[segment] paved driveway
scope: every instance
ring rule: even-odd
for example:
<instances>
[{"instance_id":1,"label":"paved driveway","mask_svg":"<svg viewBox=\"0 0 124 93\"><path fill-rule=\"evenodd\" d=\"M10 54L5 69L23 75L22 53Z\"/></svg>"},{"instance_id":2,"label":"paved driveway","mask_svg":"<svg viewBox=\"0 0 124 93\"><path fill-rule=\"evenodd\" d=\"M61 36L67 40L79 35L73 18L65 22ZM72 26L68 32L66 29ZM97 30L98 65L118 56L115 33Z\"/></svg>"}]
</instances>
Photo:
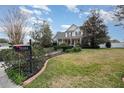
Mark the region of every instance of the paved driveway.
<instances>
[{"instance_id":1,"label":"paved driveway","mask_svg":"<svg viewBox=\"0 0 124 93\"><path fill-rule=\"evenodd\" d=\"M1 67L3 63L4 62L0 62L0 88L22 88L22 87L15 84L10 80L5 72L3 67Z\"/></svg>"}]
</instances>

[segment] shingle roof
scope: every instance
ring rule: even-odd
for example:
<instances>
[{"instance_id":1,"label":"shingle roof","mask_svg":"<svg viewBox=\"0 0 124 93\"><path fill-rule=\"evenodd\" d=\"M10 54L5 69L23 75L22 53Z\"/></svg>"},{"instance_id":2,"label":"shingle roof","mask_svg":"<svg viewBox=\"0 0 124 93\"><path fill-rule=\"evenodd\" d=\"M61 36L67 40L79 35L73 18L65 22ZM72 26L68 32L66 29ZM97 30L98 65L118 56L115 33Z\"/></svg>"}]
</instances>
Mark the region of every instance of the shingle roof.
<instances>
[{"instance_id":1,"label":"shingle roof","mask_svg":"<svg viewBox=\"0 0 124 93\"><path fill-rule=\"evenodd\" d=\"M81 27L76 26L78 25L73 24L64 32L57 32L56 37L55 35L54 39L61 39L65 38L65 32L70 32L77 31L75 30Z\"/></svg>"},{"instance_id":2,"label":"shingle roof","mask_svg":"<svg viewBox=\"0 0 124 93\"><path fill-rule=\"evenodd\" d=\"M64 32L71 32L75 31L78 27L77 25L73 24Z\"/></svg>"},{"instance_id":3,"label":"shingle roof","mask_svg":"<svg viewBox=\"0 0 124 93\"><path fill-rule=\"evenodd\" d=\"M53 38L60 39L61 39L65 37L65 36L64 32L57 32L56 36Z\"/></svg>"}]
</instances>

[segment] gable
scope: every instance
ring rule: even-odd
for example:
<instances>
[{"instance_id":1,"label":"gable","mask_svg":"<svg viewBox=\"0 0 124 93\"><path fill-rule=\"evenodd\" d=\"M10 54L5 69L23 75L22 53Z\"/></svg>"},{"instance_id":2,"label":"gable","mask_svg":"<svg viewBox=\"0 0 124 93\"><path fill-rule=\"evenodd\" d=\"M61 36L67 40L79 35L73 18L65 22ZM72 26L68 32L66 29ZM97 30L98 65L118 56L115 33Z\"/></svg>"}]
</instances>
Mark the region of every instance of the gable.
<instances>
[{"instance_id":1,"label":"gable","mask_svg":"<svg viewBox=\"0 0 124 93\"><path fill-rule=\"evenodd\" d=\"M78 27L77 25L73 24L64 32L71 32L75 31Z\"/></svg>"}]
</instances>

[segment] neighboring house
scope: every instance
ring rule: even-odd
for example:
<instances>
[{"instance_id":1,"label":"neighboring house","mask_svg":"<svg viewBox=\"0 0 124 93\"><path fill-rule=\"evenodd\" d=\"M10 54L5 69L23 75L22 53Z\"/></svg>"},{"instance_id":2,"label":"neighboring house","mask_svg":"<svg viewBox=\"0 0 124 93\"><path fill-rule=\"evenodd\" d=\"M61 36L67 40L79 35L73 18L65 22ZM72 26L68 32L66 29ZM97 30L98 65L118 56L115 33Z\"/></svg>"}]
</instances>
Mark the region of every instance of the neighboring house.
<instances>
[{"instance_id":1,"label":"neighboring house","mask_svg":"<svg viewBox=\"0 0 124 93\"><path fill-rule=\"evenodd\" d=\"M64 32L57 32L56 37L55 35L54 40L55 42L56 40L57 44L61 45L59 44L65 43L71 46L75 46L77 44L81 44L83 32L80 28L81 27L74 24L73 24Z\"/></svg>"}]
</instances>

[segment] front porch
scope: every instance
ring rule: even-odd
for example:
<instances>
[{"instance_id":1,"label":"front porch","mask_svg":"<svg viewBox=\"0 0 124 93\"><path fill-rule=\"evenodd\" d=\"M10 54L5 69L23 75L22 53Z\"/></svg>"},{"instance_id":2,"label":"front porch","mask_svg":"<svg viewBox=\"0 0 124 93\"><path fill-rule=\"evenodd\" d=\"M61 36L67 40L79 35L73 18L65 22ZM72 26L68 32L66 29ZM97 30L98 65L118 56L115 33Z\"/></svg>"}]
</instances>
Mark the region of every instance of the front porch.
<instances>
[{"instance_id":1,"label":"front porch","mask_svg":"<svg viewBox=\"0 0 124 93\"><path fill-rule=\"evenodd\" d=\"M74 38L70 39L63 39L63 43L65 43L69 45L70 46L75 46L77 44L81 44L81 38L73 39Z\"/></svg>"}]
</instances>

